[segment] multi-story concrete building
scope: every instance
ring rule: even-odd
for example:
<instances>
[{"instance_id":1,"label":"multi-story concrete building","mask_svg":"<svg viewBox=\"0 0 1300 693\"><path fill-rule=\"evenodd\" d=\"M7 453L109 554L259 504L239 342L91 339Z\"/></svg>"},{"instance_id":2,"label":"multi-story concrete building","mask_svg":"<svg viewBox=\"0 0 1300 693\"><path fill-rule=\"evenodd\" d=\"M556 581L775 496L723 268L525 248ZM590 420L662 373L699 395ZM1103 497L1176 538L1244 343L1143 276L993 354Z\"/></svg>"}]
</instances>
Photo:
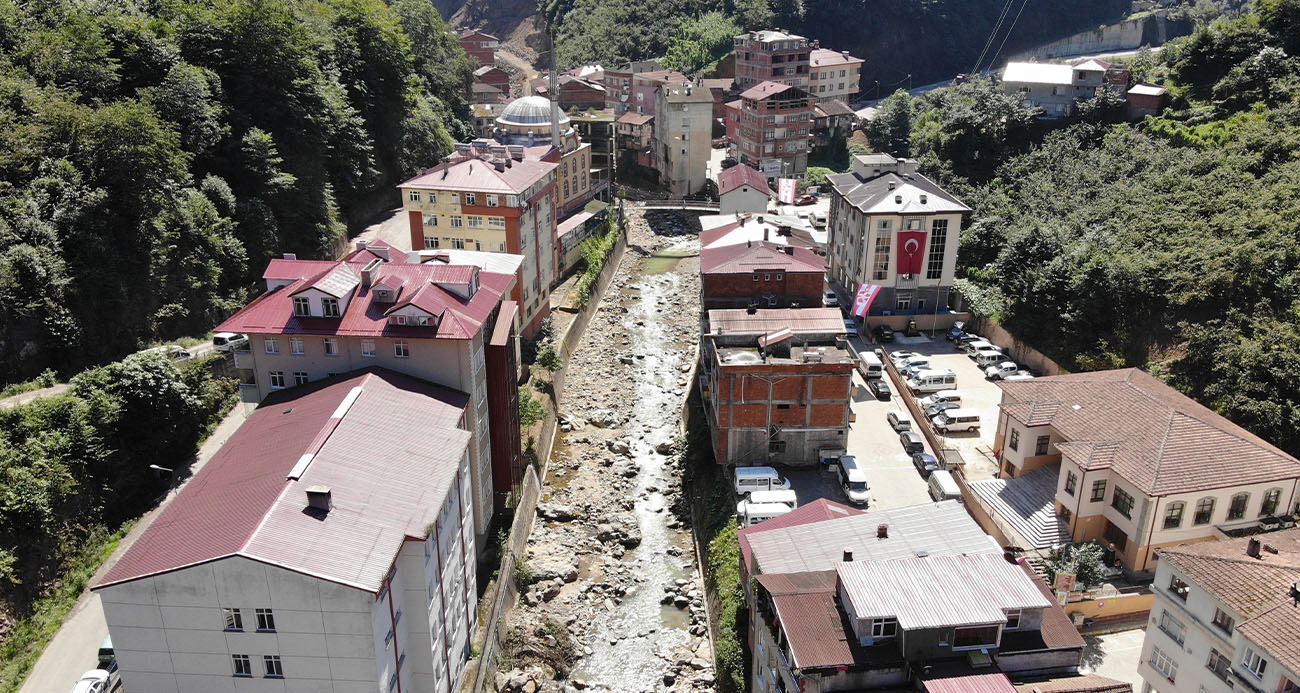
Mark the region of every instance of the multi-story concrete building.
<instances>
[{"instance_id":1,"label":"multi-story concrete building","mask_svg":"<svg viewBox=\"0 0 1300 693\"><path fill-rule=\"evenodd\" d=\"M1031 105L1043 108L1045 117L1064 117L1074 113L1076 101L1092 99L1106 88L1124 94L1128 86L1129 72L1126 67L1114 65L1094 59L1089 59L1070 64L1035 63L1031 62L1009 62L1002 73L1002 85L1006 93L1020 96Z\"/></svg>"},{"instance_id":2,"label":"multi-story concrete building","mask_svg":"<svg viewBox=\"0 0 1300 693\"><path fill-rule=\"evenodd\" d=\"M1156 567L1155 550L1164 547L1211 540L1225 532L1252 530L1293 512L1300 497L1300 461L1138 369L1123 369L1037 378L1027 381L999 382L1003 395L993 447L1000 454L1000 476L1018 478L1045 467L1056 466L1055 496L1048 501L1074 541L1099 541L1130 572L1150 571Z\"/></svg>"},{"instance_id":3,"label":"multi-story concrete building","mask_svg":"<svg viewBox=\"0 0 1300 693\"><path fill-rule=\"evenodd\" d=\"M827 242L831 283L841 295L852 296L863 282L881 286L880 292L871 308L871 314L926 314L949 309L962 219L971 209L917 171L915 162L883 154L855 155L851 172L829 176L831 198Z\"/></svg>"},{"instance_id":4,"label":"multi-story concrete building","mask_svg":"<svg viewBox=\"0 0 1300 693\"><path fill-rule=\"evenodd\" d=\"M847 52L816 48L811 51L809 61L809 80L807 84L808 91L818 103L839 100L848 103L853 101L860 88L860 71L864 61L851 55Z\"/></svg>"},{"instance_id":5,"label":"multi-story concrete building","mask_svg":"<svg viewBox=\"0 0 1300 693\"><path fill-rule=\"evenodd\" d=\"M733 156L743 164L752 166L762 171L767 178L802 178L806 173L810 133L813 117L813 103L808 93L800 88L774 82L763 82L742 92L738 107L733 109L734 128L728 128Z\"/></svg>"},{"instance_id":6,"label":"multi-story concrete building","mask_svg":"<svg viewBox=\"0 0 1300 693\"><path fill-rule=\"evenodd\" d=\"M657 101L652 150L654 165L659 174L659 182L675 197L679 198L702 191L707 180L707 168L710 158L713 97L708 90L692 84L665 83L655 92Z\"/></svg>"},{"instance_id":7,"label":"multi-story concrete building","mask_svg":"<svg viewBox=\"0 0 1300 693\"><path fill-rule=\"evenodd\" d=\"M518 436L518 428L508 424L517 419L517 391L495 410L489 406L489 383L495 373L505 380L518 375L504 351L513 348L514 306L501 300L516 276L483 271L472 265L386 261L378 257L364 262L274 259L264 274L268 291L223 323L217 329L247 334L251 349L235 353L235 365L241 374L241 397L247 402L261 401L277 391L318 381L330 376L376 366L468 393L472 399L469 411L471 482L476 538L486 533L494 507L493 464L515 471L522 462L518 459L492 459L492 436ZM506 335L500 348L493 349L496 333ZM369 247L355 257L360 260L373 252ZM508 440L499 446L509 450Z\"/></svg>"},{"instance_id":8,"label":"multi-story concrete building","mask_svg":"<svg viewBox=\"0 0 1300 693\"><path fill-rule=\"evenodd\" d=\"M654 116L640 114L633 112L625 112L615 122L616 149L619 159L619 165L629 169L635 166L652 167L651 144L654 138Z\"/></svg>"},{"instance_id":9,"label":"multi-story concrete building","mask_svg":"<svg viewBox=\"0 0 1300 693\"><path fill-rule=\"evenodd\" d=\"M497 119L494 138L498 144L524 147L525 157L558 164L555 206L558 211L558 219L562 219L580 209L599 192L594 186L591 174L592 162L592 146L580 138L569 117L560 111L557 104L543 97L532 96L514 100L508 105Z\"/></svg>"},{"instance_id":10,"label":"multi-story concrete building","mask_svg":"<svg viewBox=\"0 0 1300 693\"><path fill-rule=\"evenodd\" d=\"M254 412L94 587L100 598L126 690L156 693L191 691L326 691L367 693L395 690L440 693L459 690L476 622L476 547L471 510L471 400L466 394L375 367L275 393Z\"/></svg>"},{"instance_id":11,"label":"multi-story concrete building","mask_svg":"<svg viewBox=\"0 0 1300 693\"><path fill-rule=\"evenodd\" d=\"M780 30L750 31L734 37L735 63L735 87L743 91L767 81L808 89L809 84L810 60L811 51L816 48L818 42Z\"/></svg>"},{"instance_id":12,"label":"multi-story concrete building","mask_svg":"<svg viewBox=\"0 0 1300 693\"><path fill-rule=\"evenodd\" d=\"M1254 536L1162 549L1152 588L1154 599L1138 669L1144 681L1143 692L1178 693L1185 691L1220 693L1236 690L1296 693L1300 688L1300 592L1296 586L1300 576L1300 530L1289 529Z\"/></svg>"},{"instance_id":13,"label":"multi-story concrete building","mask_svg":"<svg viewBox=\"0 0 1300 693\"><path fill-rule=\"evenodd\" d=\"M824 287L824 260L808 249L793 245L760 241L740 244L705 248L700 251L701 279L701 305L704 310L754 307L777 308L816 308L821 306Z\"/></svg>"},{"instance_id":14,"label":"multi-story concrete building","mask_svg":"<svg viewBox=\"0 0 1300 693\"><path fill-rule=\"evenodd\" d=\"M721 464L754 464L817 465L824 451L843 450L847 437L855 356L842 339L846 331L838 308L806 308L802 309L731 309L709 310L707 332L702 336L701 383L707 416L711 429L716 460Z\"/></svg>"},{"instance_id":15,"label":"multi-story concrete building","mask_svg":"<svg viewBox=\"0 0 1300 693\"><path fill-rule=\"evenodd\" d=\"M459 32L459 40L462 47L468 55L482 65L492 65L495 61L495 52L500 44L498 38L483 32L471 29L464 29Z\"/></svg>"},{"instance_id":16,"label":"multi-story concrete building","mask_svg":"<svg viewBox=\"0 0 1300 693\"><path fill-rule=\"evenodd\" d=\"M647 114L644 108L645 97L642 97L642 109L638 110L636 101L633 97L633 75L642 73L663 71L662 66L656 60L646 60L627 63L619 67L605 70L603 78L607 91L607 106L614 108L618 114L629 112Z\"/></svg>"},{"instance_id":17,"label":"multi-story concrete building","mask_svg":"<svg viewBox=\"0 0 1300 693\"><path fill-rule=\"evenodd\" d=\"M514 298L521 308L524 336L532 336L550 311L549 293L555 279L556 196L558 164L529 157L523 145L498 145L486 140L457 145L457 152L442 163L400 185L404 208L407 212L412 249L464 249L522 255L522 283L516 287ZM511 117L509 107L497 121Z\"/></svg>"},{"instance_id":18,"label":"multi-story concrete building","mask_svg":"<svg viewBox=\"0 0 1300 693\"><path fill-rule=\"evenodd\" d=\"M589 146L590 183L591 193L597 199L608 200L613 176L616 168L615 155L615 118L613 108L600 108L570 111L568 116L581 141Z\"/></svg>"}]
</instances>

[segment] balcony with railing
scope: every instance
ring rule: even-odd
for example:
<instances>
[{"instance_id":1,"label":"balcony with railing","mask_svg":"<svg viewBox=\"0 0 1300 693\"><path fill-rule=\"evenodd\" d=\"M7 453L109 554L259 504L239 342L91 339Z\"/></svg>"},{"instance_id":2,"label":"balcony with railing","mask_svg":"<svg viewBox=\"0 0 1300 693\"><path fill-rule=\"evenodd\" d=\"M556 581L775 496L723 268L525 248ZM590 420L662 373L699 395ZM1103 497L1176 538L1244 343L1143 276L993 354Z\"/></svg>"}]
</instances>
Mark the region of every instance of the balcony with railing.
<instances>
[{"instance_id":1,"label":"balcony with railing","mask_svg":"<svg viewBox=\"0 0 1300 693\"><path fill-rule=\"evenodd\" d=\"M919 275L915 274L896 274L895 289L916 289L919 285Z\"/></svg>"}]
</instances>

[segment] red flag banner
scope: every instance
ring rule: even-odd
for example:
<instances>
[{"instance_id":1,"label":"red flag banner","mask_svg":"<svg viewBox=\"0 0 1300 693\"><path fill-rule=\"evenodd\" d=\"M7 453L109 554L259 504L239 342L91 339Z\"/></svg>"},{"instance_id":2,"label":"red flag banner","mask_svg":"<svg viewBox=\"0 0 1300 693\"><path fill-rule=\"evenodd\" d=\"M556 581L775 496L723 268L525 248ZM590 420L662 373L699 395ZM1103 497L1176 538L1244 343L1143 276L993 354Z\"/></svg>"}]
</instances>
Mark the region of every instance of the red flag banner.
<instances>
[{"instance_id":1,"label":"red flag banner","mask_svg":"<svg viewBox=\"0 0 1300 693\"><path fill-rule=\"evenodd\" d=\"M870 306L878 294L881 286L863 283L857 292L851 313L852 315L865 317L868 313Z\"/></svg>"},{"instance_id":2,"label":"red flag banner","mask_svg":"<svg viewBox=\"0 0 1300 693\"><path fill-rule=\"evenodd\" d=\"M778 181L778 198L780 202L787 204L794 204L797 192L797 179L789 178L780 178Z\"/></svg>"},{"instance_id":3,"label":"red flag banner","mask_svg":"<svg viewBox=\"0 0 1300 693\"><path fill-rule=\"evenodd\" d=\"M922 231L899 232L896 239L898 245L897 256L897 264L896 273L901 274L909 274L916 275L922 272L925 255L926 232Z\"/></svg>"}]
</instances>

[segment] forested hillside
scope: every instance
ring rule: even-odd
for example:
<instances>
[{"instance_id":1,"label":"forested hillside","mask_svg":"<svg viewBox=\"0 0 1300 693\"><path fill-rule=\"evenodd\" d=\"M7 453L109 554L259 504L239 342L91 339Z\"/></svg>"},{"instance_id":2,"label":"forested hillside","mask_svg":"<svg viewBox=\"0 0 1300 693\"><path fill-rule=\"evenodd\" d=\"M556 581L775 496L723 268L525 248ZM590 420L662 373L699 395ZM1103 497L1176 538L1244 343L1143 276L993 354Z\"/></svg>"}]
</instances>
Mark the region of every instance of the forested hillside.
<instances>
[{"instance_id":1,"label":"forested hillside","mask_svg":"<svg viewBox=\"0 0 1300 693\"><path fill-rule=\"evenodd\" d=\"M375 194L391 194L392 184L447 152L467 131L457 117L467 97L472 67L428 0L191 0L101 2L0 0L0 318L0 376L11 383L52 367L67 373L129 353L148 341L205 331L240 302L271 254L288 251L315 258L328 253L344 233L345 222L373 209Z\"/></svg>"},{"instance_id":2,"label":"forested hillside","mask_svg":"<svg viewBox=\"0 0 1300 693\"><path fill-rule=\"evenodd\" d=\"M1206 26L1166 47L1158 56L1139 55L1133 66L1137 78L1162 81L1173 90L1173 105L1160 117L1133 124L1117 123L1124 112L1114 100L1098 100L1072 122L1037 121L986 81L912 99L900 94L889 99L871 133L876 145L920 156L925 169L963 194L975 209L973 224L963 232L960 261L967 279L964 289L978 311L999 320L1019 337L1074 370L1144 366L1253 431L1300 455L1300 60L1300 0L1259 0L1256 13Z\"/></svg>"}]
</instances>

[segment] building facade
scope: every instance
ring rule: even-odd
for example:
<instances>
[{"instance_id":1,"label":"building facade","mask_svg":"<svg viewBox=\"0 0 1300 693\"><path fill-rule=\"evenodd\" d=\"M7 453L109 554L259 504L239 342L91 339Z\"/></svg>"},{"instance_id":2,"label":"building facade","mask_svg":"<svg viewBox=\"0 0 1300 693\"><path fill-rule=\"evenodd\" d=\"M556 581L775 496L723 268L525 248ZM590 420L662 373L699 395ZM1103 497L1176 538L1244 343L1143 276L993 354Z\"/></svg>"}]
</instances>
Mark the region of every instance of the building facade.
<instances>
[{"instance_id":1,"label":"building facade","mask_svg":"<svg viewBox=\"0 0 1300 693\"><path fill-rule=\"evenodd\" d=\"M413 249L452 249L507 253L523 257L521 281L511 297L521 308L522 332L526 337L534 334L550 310L549 294L555 278L555 243L557 215L557 164L527 157L524 145L499 145L483 139L469 144L458 144L456 153L443 163L399 185L407 214Z\"/></svg>"},{"instance_id":2,"label":"building facade","mask_svg":"<svg viewBox=\"0 0 1300 693\"><path fill-rule=\"evenodd\" d=\"M864 60L852 56L846 51L835 51L817 48L811 51L809 61L809 75L807 89L817 103L824 103L835 100L851 103L860 91L860 73Z\"/></svg>"},{"instance_id":3,"label":"building facade","mask_svg":"<svg viewBox=\"0 0 1300 693\"><path fill-rule=\"evenodd\" d=\"M765 212L773 195L771 189L762 173L749 166L737 165L723 170L718 174L719 214L724 215L746 212L757 213Z\"/></svg>"},{"instance_id":4,"label":"building facade","mask_svg":"<svg viewBox=\"0 0 1300 693\"><path fill-rule=\"evenodd\" d=\"M470 29L465 29L459 32L459 40L462 47L469 56L481 65L492 65L495 61L495 51L500 46L498 37L479 31Z\"/></svg>"},{"instance_id":5,"label":"building facade","mask_svg":"<svg viewBox=\"0 0 1300 693\"><path fill-rule=\"evenodd\" d=\"M277 393L253 414L93 588L99 594L125 689L152 692L329 690L362 693L391 690L442 693L459 690L476 621L476 554L470 503L468 396L379 368ZM423 445L394 447L388 441L410 437L414 426Z\"/></svg>"},{"instance_id":6,"label":"building facade","mask_svg":"<svg viewBox=\"0 0 1300 693\"><path fill-rule=\"evenodd\" d=\"M1224 693L1235 690L1293 693L1300 690L1300 597L1295 581L1300 580L1300 530L1289 529L1281 531L1161 550L1152 590L1154 597L1138 670L1144 681L1143 691Z\"/></svg>"},{"instance_id":7,"label":"building facade","mask_svg":"<svg viewBox=\"0 0 1300 693\"><path fill-rule=\"evenodd\" d=\"M642 73L663 71L662 66L656 60L633 61L618 67L605 70L603 79L607 92L607 106L614 108L616 113L621 114L629 112L647 114L644 108L645 97L643 96L640 105L633 97L633 76ZM638 111L638 105L643 107ZM653 93L650 100L653 101Z\"/></svg>"},{"instance_id":8,"label":"building facade","mask_svg":"<svg viewBox=\"0 0 1300 693\"><path fill-rule=\"evenodd\" d=\"M768 81L806 89L810 83L810 54L817 44L804 37L779 30L750 31L734 37L733 41L735 53L735 84L737 89L744 91L763 82Z\"/></svg>"},{"instance_id":9,"label":"building facade","mask_svg":"<svg viewBox=\"0 0 1300 693\"><path fill-rule=\"evenodd\" d=\"M803 309L726 309L708 311L708 331L703 337L701 382L705 407L712 434L715 458L721 464L775 464L801 466L817 465L824 451L841 450L846 445L855 357L841 338L845 332L838 308L807 308Z\"/></svg>"},{"instance_id":10,"label":"building facade","mask_svg":"<svg viewBox=\"0 0 1300 693\"><path fill-rule=\"evenodd\" d=\"M829 176L831 195L827 247L831 283L841 295L852 296L862 283L870 283L881 287L870 314L924 314L949 310L962 220L970 208L915 171L915 162L880 154L854 156L852 172Z\"/></svg>"},{"instance_id":11,"label":"building facade","mask_svg":"<svg viewBox=\"0 0 1300 693\"><path fill-rule=\"evenodd\" d=\"M473 72L475 82L488 85L496 89L506 96L510 94L510 75L494 65L489 63L481 66Z\"/></svg>"},{"instance_id":12,"label":"building facade","mask_svg":"<svg viewBox=\"0 0 1300 693\"><path fill-rule=\"evenodd\" d=\"M656 92L656 115L653 123L654 141L652 148L655 168L658 172L660 184L673 196L679 198L702 191L707 180L707 168L711 153L711 133L713 98L708 90L691 84L665 83Z\"/></svg>"},{"instance_id":13,"label":"building facade","mask_svg":"<svg viewBox=\"0 0 1300 693\"><path fill-rule=\"evenodd\" d=\"M757 168L769 179L784 177L802 178L806 174L810 132L813 118L812 98L802 88L774 82L763 82L742 92L739 109L734 110L735 128L729 128L733 156L742 164Z\"/></svg>"},{"instance_id":14,"label":"building facade","mask_svg":"<svg viewBox=\"0 0 1300 693\"><path fill-rule=\"evenodd\" d=\"M825 265L823 259L808 249L792 245L760 241L734 245L706 248L700 251L701 275L701 305L704 310L753 307L774 308L819 308L822 302Z\"/></svg>"},{"instance_id":15,"label":"building facade","mask_svg":"<svg viewBox=\"0 0 1300 693\"><path fill-rule=\"evenodd\" d=\"M1009 62L1002 73L1002 85L1006 93L1020 96L1029 104L1043 109L1045 117L1064 117L1074 114L1076 102L1093 98L1107 88L1124 95L1128 86L1129 73L1127 68L1092 59L1069 64L1036 63L1030 62Z\"/></svg>"},{"instance_id":16,"label":"building facade","mask_svg":"<svg viewBox=\"0 0 1300 693\"><path fill-rule=\"evenodd\" d=\"M1058 465L1054 512L1066 524L1074 542L1097 541L1112 550L1114 558L1130 573L1155 570L1159 548L1212 540L1224 532L1255 528L1295 511L1300 487L1300 462L1140 370L1121 369L1000 383L1003 396L993 448L1000 454L1000 477L1019 477L1050 465ZM1224 460L1232 460L1232 474L1224 475Z\"/></svg>"}]
</instances>

